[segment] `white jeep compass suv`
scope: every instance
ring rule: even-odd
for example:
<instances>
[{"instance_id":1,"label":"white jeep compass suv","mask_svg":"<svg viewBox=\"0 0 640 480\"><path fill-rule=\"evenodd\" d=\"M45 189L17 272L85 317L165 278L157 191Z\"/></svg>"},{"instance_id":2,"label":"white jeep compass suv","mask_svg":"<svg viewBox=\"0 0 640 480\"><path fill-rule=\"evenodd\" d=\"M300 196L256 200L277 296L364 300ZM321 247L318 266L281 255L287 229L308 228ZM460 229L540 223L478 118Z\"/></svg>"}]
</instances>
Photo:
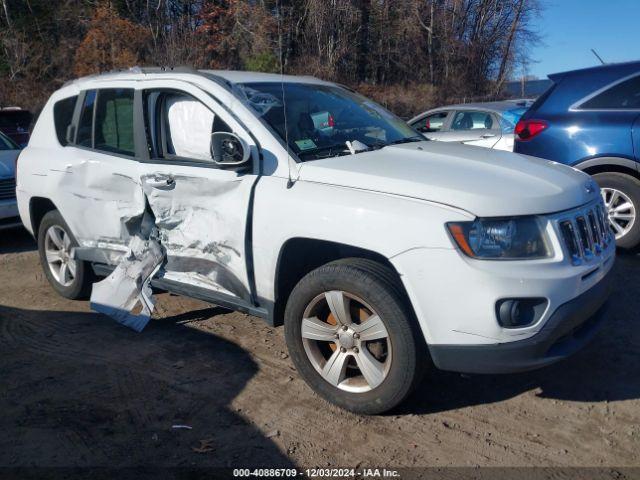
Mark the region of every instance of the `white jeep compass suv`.
<instances>
[{"instance_id":1,"label":"white jeep compass suv","mask_svg":"<svg viewBox=\"0 0 640 480\"><path fill-rule=\"evenodd\" d=\"M54 93L40 115L31 138L18 163L17 192L21 220L37 238L43 269L53 288L68 299L91 294L92 307L140 331L154 309L151 287L193 297L259 316L272 325L283 325L292 362L311 387L324 398L351 411L370 414L386 411L403 400L429 368L475 373L515 372L544 366L570 355L586 343L599 326L608 292L615 247L598 189L587 175L553 162L481 148L427 141L386 109L346 88L314 78L243 72L137 69L75 80Z\"/></svg>"}]
</instances>

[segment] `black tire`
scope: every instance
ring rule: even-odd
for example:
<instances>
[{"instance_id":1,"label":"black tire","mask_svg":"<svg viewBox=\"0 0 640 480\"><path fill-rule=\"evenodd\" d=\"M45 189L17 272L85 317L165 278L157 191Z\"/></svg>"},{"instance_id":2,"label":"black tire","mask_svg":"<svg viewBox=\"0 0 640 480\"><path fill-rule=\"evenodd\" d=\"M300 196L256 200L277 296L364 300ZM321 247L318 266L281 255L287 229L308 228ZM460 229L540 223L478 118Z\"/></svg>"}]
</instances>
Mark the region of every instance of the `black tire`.
<instances>
[{"instance_id":1,"label":"black tire","mask_svg":"<svg viewBox=\"0 0 640 480\"><path fill-rule=\"evenodd\" d=\"M640 181L634 177L626 174L614 172L608 173L601 173L593 175L594 180L598 183L601 188L610 188L618 190L624 193L631 201L635 209L636 215L640 214ZM627 250L633 249L640 245L640 218L636 217L634 223L630 230L620 238L616 239L616 245L620 248Z\"/></svg>"},{"instance_id":2,"label":"black tire","mask_svg":"<svg viewBox=\"0 0 640 480\"><path fill-rule=\"evenodd\" d=\"M46 258L45 248L46 234L51 226L56 226L60 228L69 236L72 248L78 246L78 244L70 229L60 214L58 210L53 210L44 215L38 229L38 248L41 264L46 277L48 281L56 292L62 296L69 299L85 299L90 295L92 284L95 279L92 268L87 262L80 261L76 261L76 273L75 277L70 285L66 286L59 282L53 275Z\"/></svg>"},{"instance_id":3,"label":"black tire","mask_svg":"<svg viewBox=\"0 0 640 480\"><path fill-rule=\"evenodd\" d=\"M389 411L401 403L421 380L428 364L427 347L412 310L395 274L391 269L377 262L365 259L350 258L332 262L320 267L306 275L296 286L289 297L285 312L285 336L289 352L293 362L300 374L313 390L326 400L354 413L372 415ZM340 290L355 295L366 302L381 318L388 332L393 351L388 372L380 385L366 392L354 393L341 390L324 379L313 366L305 351L301 332L303 313L312 300L323 293L332 290Z\"/></svg>"}]
</instances>

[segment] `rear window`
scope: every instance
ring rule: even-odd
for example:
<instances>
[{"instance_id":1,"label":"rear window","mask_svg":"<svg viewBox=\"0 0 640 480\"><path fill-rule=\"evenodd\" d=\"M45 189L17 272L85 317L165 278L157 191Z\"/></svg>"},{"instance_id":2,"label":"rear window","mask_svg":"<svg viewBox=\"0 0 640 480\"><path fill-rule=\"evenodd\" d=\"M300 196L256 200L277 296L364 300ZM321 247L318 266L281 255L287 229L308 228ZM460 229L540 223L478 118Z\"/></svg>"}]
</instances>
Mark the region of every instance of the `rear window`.
<instances>
[{"instance_id":1,"label":"rear window","mask_svg":"<svg viewBox=\"0 0 640 480\"><path fill-rule=\"evenodd\" d=\"M542 106L553 92L557 84L553 83L546 91L535 100L531 106L530 105L529 111L533 112L535 111Z\"/></svg>"},{"instance_id":2,"label":"rear window","mask_svg":"<svg viewBox=\"0 0 640 480\"><path fill-rule=\"evenodd\" d=\"M579 108L584 109L640 109L640 75L634 77L619 83L581 104Z\"/></svg>"},{"instance_id":3,"label":"rear window","mask_svg":"<svg viewBox=\"0 0 640 480\"><path fill-rule=\"evenodd\" d=\"M54 104L53 112L54 116L54 121L57 137L59 142L62 146L66 146L68 144L67 137L67 130L72 121L75 106L78 96L67 98L59 101Z\"/></svg>"}]
</instances>

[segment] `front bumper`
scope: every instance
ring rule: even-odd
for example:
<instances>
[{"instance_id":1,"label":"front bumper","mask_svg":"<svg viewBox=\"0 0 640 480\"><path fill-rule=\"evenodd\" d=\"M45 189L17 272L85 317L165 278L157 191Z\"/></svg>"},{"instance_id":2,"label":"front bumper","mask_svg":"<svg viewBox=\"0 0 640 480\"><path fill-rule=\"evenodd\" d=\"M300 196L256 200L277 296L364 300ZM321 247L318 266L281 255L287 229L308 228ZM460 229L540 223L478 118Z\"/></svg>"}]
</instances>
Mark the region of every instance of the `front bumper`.
<instances>
[{"instance_id":1,"label":"front bumper","mask_svg":"<svg viewBox=\"0 0 640 480\"><path fill-rule=\"evenodd\" d=\"M526 339L504 343L479 345L430 345L429 349L434 363L439 369L467 373L508 373L535 369L554 363L573 354L585 346L594 336L603 322L611 286L611 271L591 288L572 300L558 307L540 331L533 336Z\"/></svg>"}]
</instances>

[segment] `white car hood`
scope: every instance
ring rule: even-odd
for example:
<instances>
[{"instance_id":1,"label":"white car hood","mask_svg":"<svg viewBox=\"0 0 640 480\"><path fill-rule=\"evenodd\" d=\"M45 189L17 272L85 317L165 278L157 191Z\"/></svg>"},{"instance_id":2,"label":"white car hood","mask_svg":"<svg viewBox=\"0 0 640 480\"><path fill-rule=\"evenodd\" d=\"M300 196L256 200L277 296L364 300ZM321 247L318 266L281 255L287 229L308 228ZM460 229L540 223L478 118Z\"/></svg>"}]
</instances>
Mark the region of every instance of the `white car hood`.
<instances>
[{"instance_id":1,"label":"white car hood","mask_svg":"<svg viewBox=\"0 0 640 480\"><path fill-rule=\"evenodd\" d=\"M382 148L375 151L305 162L300 169L300 180L361 189L399 195L431 201L459 208L481 217L539 214L556 212L576 207L598 198L599 190L589 176L572 168L554 162L513 153L463 145L439 142L417 142Z\"/></svg>"}]
</instances>

